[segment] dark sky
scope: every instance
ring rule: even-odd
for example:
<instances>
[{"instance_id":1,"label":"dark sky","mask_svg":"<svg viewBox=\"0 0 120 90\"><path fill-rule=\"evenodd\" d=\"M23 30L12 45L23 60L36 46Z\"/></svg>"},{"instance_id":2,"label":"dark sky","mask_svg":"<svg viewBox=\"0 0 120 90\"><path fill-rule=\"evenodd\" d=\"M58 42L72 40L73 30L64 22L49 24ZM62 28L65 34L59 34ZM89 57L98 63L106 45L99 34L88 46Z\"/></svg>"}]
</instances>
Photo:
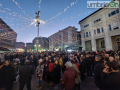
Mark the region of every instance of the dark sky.
<instances>
[{"instance_id":1,"label":"dark sky","mask_svg":"<svg viewBox=\"0 0 120 90\"><path fill-rule=\"evenodd\" d=\"M44 25L42 22L40 25L40 31L39 35L43 37L48 37L53 34L69 26L74 26L79 29L77 30L80 31L80 27L78 24L78 22L87 16L97 10L95 9L88 9L87 6L87 0L77 0L77 1L77 2L71 5L71 3L75 2L76 0L45 0L41 0L40 7L40 12L41 10L40 16L40 20L44 21ZM32 42L32 41L37 35L37 28L35 25L35 23L31 25L35 20L34 20L36 15L35 14L39 9L39 0L0 0L0 4L2 7L0 6L0 18L2 18L13 30L17 32L18 36L17 37L17 41L27 42ZM55 16L57 16L56 17L51 20L50 19ZM18 3L19 5L21 7L18 7ZM88 12L91 11L90 13L85 13ZM93 0L91 1L95 1L97 0ZM98 1L102 1L104 0L100 0ZM59 14L58 16L55 15ZM110 0L105 0L108 1ZM69 8L67 8L68 7L69 5ZM20 17L21 14L21 19ZM62 11L64 10L66 11ZM25 10L25 14L24 12ZM31 19L32 17L32 21ZM63 13L60 13L61 12ZM80 15L81 14L83 15ZM81 16L78 16L79 15Z\"/></svg>"}]
</instances>

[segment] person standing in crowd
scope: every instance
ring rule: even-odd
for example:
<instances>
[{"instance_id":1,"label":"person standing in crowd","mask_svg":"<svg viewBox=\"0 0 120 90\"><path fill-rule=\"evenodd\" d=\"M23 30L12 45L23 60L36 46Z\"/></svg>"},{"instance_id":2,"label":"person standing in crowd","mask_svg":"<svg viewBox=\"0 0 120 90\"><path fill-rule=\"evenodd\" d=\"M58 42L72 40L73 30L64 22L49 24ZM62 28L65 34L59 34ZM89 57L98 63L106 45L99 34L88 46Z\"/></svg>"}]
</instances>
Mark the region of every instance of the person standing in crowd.
<instances>
[{"instance_id":1,"label":"person standing in crowd","mask_svg":"<svg viewBox=\"0 0 120 90\"><path fill-rule=\"evenodd\" d=\"M80 70L79 68L81 75L81 80L84 81L85 79L85 71L86 73L85 62L82 60L85 58L81 57L80 60Z\"/></svg>"},{"instance_id":2,"label":"person standing in crowd","mask_svg":"<svg viewBox=\"0 0 120 90\"><path fill-rule=\"evenodd\" d=\"M109 54L105 54L105 61L108 62L109 60Z\"/></svg>"},{"instance_id":3,"label":"person standing in crowd","mask_svg":"<svg viewBox=\"0 0 120 90\"><path fill-rule=\"evenodd\" d=\"M61 76L61 68L59 64L59 61L57 60L55 60L54 63L53 76L53 80L55 85L56 85L55 89L58 90L59 90L59 84Z\"/></svg>"},{"instance_id":4,"label":"person standing in crowd","mask_svg":"<svg viewBox=\"0 0 120 90\"><path fill-rule=\"evenodd\" d=\"M110 56L109 59L110 62L116 62L113 57Z\"/></svg>"},{"instance_id":5,"label":"person standing in crowd","mask_svg":"<svg viewBox=\"0 0 120 90\"><path fill-rule=\"evenodd\" d=\"M28 64L30 64L29 60L26 60L25 62L25 66L22 66L19 70L19 74L20 76L19 81L20 85L19 86L19 90L23 90L23 89L26 83L27 87L27 90L31 90L31 84L32 74L34 74L34 71L32 66L30 65Z\"/></svg>"},{"instance_id":6,"label":"person standing in crowd","mask_svg":"<svg viewBox=\"0 0 120 90\"><path fill-rule=\"evenodd\" d=\"M75 78L79 77L78 76L75 70L73 69L72 64L72 63L68 61L68 62L65 63L66 69L66 70L63 75L62 81L63 87L64 85L65 90L74 90L75 82Z\"/></svg>"},{"instance_id":7,"label":"person standing in crowd","mask_svg":"<svg viewBox=\"0 0 120 90\"><path fill-rule=\"evenodd\" d=\"M102 89L100 90L120 90L120 72L118 70L118 64L115 62L107 62L107 63L104 69L103 70L102 75L101 73L101 78L99 84L100 84Z\"/></svg>"},{"instance_id":8,"label":"person standing in crowd","mask_svg":"<svg viewBox=\"0 0 120 90\"><path fill-rule=\"evenodd\" d=\"M21 66L17 63L19 62L14 62L13 65L15 73L16 81L13 83L17 83L19 78L18 72L20 67Z\"/></svg>"},{"instance_id":9,"label":"person standing in crowd","mask_svg":"<svg viewBox=\"0 0 120 90\"><path fill-rule=\"evenodd\" d=\"M50 57L48 66L49 76L49 83L50 81L49 86L51 86L53 85L53 72L54 64L51 60L51 59Z\"/></svg>"},{"instance_id":10,"label":"person standing in crowd","mask_svg":"<svg viewBox=\"0 0 120 90\"><path fill-rule=\"evenodd\" d=\"M73 68L76 72L78 76L79 77L75 78L75 87L76 85L78 89L76 90L80 90L80 84L81 80L79 75L80 73L76 65L74 60L71 60L72 66Z\"/></svg>"},{"instance_id":11,"label":"person standing in crowd","mask_svg":"<svg viewBox=\"0 0 120 90\"><path fill-rule=\"evenodd\" d=\"M92 73L91 67L92 63L92 61L88 54L87 53L86 58L84 58L86 68L88 77L89 79L90 77L93 78Z\"/></svg>"},{"instance_id":12,"label":"person standing in crowd","mask_svg":"<svg viewBox=\"0 0 120 90\"><path fill-rule=\"evenodd\" d=\"M15 72L13 67L10 65L8 61L4 61L2 66L0 70L0 76L2 76L1 84L2 84L4 88L5 86L5 90L12 90L13 86L13 82L15 81L15 73L13 72Z\"/></svg>"},{"instance_id":13,"label":"person standing in crowd","mask_svg":"<svg viewBox=\"0 0 120 90\"><path fill-rule=\"evenodd\" d=\"M101 89L101 85L100 85L99 81L101 77L101 74L104 68L104 64L102 63L101 58L99 55L96 55L95 58L96 62L94 63L96 63L94 72L95 76L94 74L95 81L95 85L100 89Z\"/></svg>"},{"instance_id":14,"label":"person standing in crowd","mask_svg":"<svg viewBox=\"0 0 120 90\"><path fill-rule=\"evenodd\" d=\"M44 65L42 65L42 60L41 58L38 62L38 65L36 69L37 79L38 77L39 85L36 87L40 87L39 90L41 90L43 87L43 75Z\"/></svg>"},{"instance_id":15,"label":"person standing in crowd","mask_svg":"<svg viewBox=\"0 0 120 90\"><path fill-rule=\"evenodd\" d=\"M49 73L48 69L49 61L47 56L46 59L43 61L45 61L44 72L44 77L46 81L48 81Z\"/></svg>"}]
</instances>

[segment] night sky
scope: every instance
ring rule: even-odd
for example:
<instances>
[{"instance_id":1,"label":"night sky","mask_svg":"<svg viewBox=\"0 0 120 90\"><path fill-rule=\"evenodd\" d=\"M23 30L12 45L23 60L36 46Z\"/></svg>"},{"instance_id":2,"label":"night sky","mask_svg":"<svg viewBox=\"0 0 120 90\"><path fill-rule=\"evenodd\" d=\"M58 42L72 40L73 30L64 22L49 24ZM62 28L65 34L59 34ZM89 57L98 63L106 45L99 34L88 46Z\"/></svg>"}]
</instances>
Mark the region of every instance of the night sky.
<instances>
[{"instance_id":1,"label":"night sky","mask_svg":"<svg viewBox=\"0 0 120 90\"><path fill-rule=\"evenodd\" d=\"M41 21L39 35L43 37L48 37L53 34L69 26L74 26L79 29L77 30L80 31L80 25L78 25L78 22L87 16L97 10L95 9L88 9L87 6L87 0L76 0L78 1L74 0L41 0L40 6L40 12L41 10L40 16L40 20L44 21L44 25ZM35 26L35 22L34 24L32 23L36 21L34 20L36 16L35 13L36 12L39 10L39 2L40 0L0 0L0 18L6 22L13 30L17 32L18 36L17 37L17 42L32 42L32 41L37 35L37 27ZM53 18L51 17L53 17L55 16L57 17ZM95 1L97 0L93 0L91 1ZM104 0L100 0L98 1L102 1ZM105 1L109 1L111 0L107 0ZM53 19L51 20L50 20L51 18ZM75 2L77 3L73 3L74 2ZM18 5L19 3L19 7ZM68 7L69 5L69 9ZM59 15L57 16L55 15ZM90 11L92 12L89 12Z\"/></svg>"}]
</instances>

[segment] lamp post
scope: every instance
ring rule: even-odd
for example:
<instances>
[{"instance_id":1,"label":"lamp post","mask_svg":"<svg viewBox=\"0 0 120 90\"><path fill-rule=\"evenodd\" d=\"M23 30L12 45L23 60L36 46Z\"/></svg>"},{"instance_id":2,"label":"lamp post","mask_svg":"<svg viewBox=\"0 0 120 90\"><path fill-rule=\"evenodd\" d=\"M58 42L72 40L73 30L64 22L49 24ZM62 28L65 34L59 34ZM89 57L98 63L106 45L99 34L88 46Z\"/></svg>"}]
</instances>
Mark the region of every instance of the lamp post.
<instances>
[{"instance_id":1,"label":"lamp post","mask_svg":"<svg viewBox=\"0 0 120 90\"><path fill-rule=\"evenodd\" d=\"M37 14L37 12L34 13L38 16L34 17L37 19L37 25L36 26L38 27L37 36L37 58L38 56L38 50L39 38L39 30L40 18L39 20L40 15L40 11L39 9Z\"/></svg>"}]
</instances>

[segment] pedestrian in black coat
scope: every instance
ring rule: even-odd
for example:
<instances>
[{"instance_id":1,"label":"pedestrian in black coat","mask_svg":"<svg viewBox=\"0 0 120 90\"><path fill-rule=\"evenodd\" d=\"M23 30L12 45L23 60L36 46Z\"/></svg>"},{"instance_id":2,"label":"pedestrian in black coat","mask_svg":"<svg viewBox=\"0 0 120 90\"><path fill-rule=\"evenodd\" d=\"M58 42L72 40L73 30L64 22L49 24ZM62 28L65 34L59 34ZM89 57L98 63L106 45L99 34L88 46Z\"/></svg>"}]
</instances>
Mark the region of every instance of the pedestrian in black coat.
<instances>
[{"instance_id":1,"label":"pedestrian in black coat","mask_svg":"<svg viewBox=\"0 0 120 90\"><path fill-rule=\"evenodd\" d=\"M101 79L99 81L101 82L99 82L101 85L102 89L100 90L120 90L120 72L118 70L118 64L115 62L107 62L107 63L102 73Z\"/></svg>"},{"instance_id":2,"label":"pedestrian in black coat","mask_svg":"<svg viewBox=\"0 0 120 90\"><path fill-rule=\"evenodd\" d=\"M14 69L11 65L10 66L8 61L4 61L3 64L3 65L0 70L0 74L1 78L0 77L1 81L0 79L0 84L2 84L2 87L5 87L5 90L12 90L13 86L13 82L15 81L15 74Z\"/></svg>"},{"instance_id":3,"label":"pedestrian in black coat","mask_svg":"<svg viewBox=\"0 0 120 90\"><path fill-rule=\"evenodd\" d=\"M31 84L32 74L34 74L34 71L32 66L30 65L28 64L30 64L29 60L26 60L25 62L25 66L24 66L19 69L19 73L20 77L19 79L20 85L19 86L19 90L23 90L23 89L26 83L27 86L27 89L30 90L31 90Z\"/></svg>"},{"instance_id":4,"label":"pedestrian in black coat","mask_svg":"<svg viewBox=\"0 0 120 90\"><path fill-rule=\"evenodd\" d=\"M104 68L104 66L101 60L101 56L97 55L95 57L96 62L94 63L96 63L94 72L95 76L94 74L95 81L95 85L100 89L101 89L101 85L100 85L99 81L101 77L101 74Z\"/></svg>"},{"instance_id":5,"label":"pedestrian in black coat","mask_svg":"<svg viewBox=\"0 0 120 90\"><path fill-rule=\"evenodd\" d=\"M84 58L86 68L88 77L91 77L92 79L92 72L91 68L92 64L92 61L88 54L87 53L86 58Z\"/></svg>"},{"instance_id":6,"label":"pedestrian in black coat","mask_svg":"<svg viewBox=\"0 0 120 90\"><path fill-rule=\"evenodd\" d=\"M60 83L61 73L61 68L58 61L56 59L55 62L53 72L53 78L54 82L56 85L55 89L59 90L58 87L59 81Z\"/></svg>"},{"instance_id":7,"label":"pedestrian in black coat","mask_svg":"<svg viewBox=\"0 0 120 90\"><path fill-rule=\"evenodd\" d=\"M81 80L84 81L85 79L85 71L86 73L85 62L83 61L83 57L81 57L80 60L80 65L79 69L81 74Z\"/></svg>"}]
</instances>

